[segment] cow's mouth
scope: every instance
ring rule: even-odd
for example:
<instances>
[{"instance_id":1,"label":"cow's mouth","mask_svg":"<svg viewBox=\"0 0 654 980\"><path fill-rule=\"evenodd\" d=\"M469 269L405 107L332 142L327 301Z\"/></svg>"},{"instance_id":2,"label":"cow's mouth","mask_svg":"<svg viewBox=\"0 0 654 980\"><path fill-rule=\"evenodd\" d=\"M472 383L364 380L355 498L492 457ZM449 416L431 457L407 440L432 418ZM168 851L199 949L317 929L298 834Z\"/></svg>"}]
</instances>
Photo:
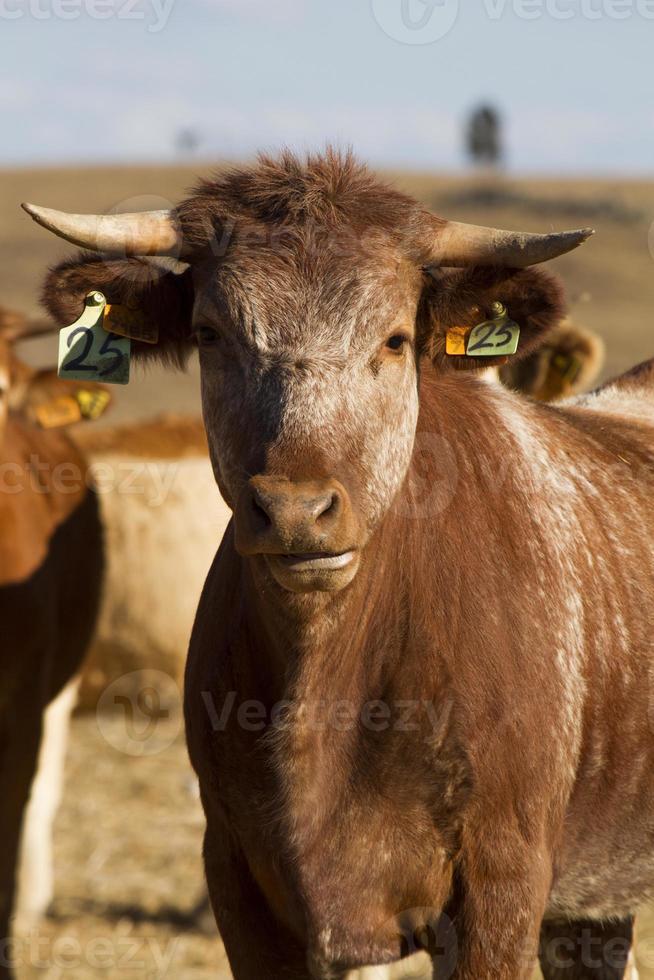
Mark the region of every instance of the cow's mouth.
<instances>
[{"instance_id":1,"label":"cow's mouth","mask_svg":"<svg viewBox=\"0 0 654 980\"><path fill-rule=\"evenodd\" d=\"M351 582L358 568L359 556L355 550L347 550L342 552L314 552L265 555L268 565L276 581L287 590L300 592L321 591L337 591Z\"/></svg>"},{"instance_id":2,"label":"cow's mouth","mask_svg":"<svg viewBox=\"0 0 654 980\"><path fill-rule=\"evenodd\" d=\"M347 551L342 553L334 554L325 552L279 555L279 559L284 563L286 567L296 571L319 570L334 570L343 568L352 562L355 556L353 551Z\"/></svg>"}]
</instances>

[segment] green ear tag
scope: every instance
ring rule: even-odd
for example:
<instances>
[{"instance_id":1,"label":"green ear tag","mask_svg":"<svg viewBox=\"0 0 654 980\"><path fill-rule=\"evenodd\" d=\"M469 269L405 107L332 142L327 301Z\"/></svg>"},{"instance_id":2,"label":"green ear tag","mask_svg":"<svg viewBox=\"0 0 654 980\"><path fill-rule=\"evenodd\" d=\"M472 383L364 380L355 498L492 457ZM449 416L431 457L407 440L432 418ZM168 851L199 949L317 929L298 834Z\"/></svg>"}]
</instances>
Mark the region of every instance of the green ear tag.
<instances>
[{"instance_id":1,"label":"green ear tag","mask_svg":"<svg viewBox=\"0 0 654 980\"><path fill-rule=\"evenodd\" d=\"M131 345L131 340L106 331L103 326L106 299L102 293L95 291L86 295L84 312L76 322L60 331L59 342L58 375L63 379L93 381L124 385L129 382Z\"/></svg>"},{"instance_id":2,"label":"green ear tag","mask_svg":"<svg viewBox=\"0 0 654 980\"><path fill-rule=\"evenodd\" d=\"M502 356L515 354L518 347L520 335L520 328L518 324L509 318L506 308L500 303L494 303L492 307L493 313L493 318L477 325L473 328L468 337L466 355L474 357Z\"/></svg>"}]
</instances>

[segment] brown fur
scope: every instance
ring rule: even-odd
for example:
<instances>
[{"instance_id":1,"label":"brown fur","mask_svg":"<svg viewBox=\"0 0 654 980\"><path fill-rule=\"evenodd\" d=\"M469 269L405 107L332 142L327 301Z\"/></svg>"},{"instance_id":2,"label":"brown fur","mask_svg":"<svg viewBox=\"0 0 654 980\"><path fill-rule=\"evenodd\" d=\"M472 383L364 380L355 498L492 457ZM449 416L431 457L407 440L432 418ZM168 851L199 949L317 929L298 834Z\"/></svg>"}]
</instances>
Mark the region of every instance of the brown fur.
<instances>
[{"instance_id":1,"label":"brown fur","mask_svg":"<svg viewBox=\"0 0 654 980\"><path fill-rule=\"evenodd\" d=\"M0 616L2 640L0 647L0 778L5 789L0 814L0 943L5 951L14 894L16 865L21 823L37 761L43 710L77 672L92 631L98 607L102 561L101 532L95 496L87 490L85 461L66 436L58 432L44 432L6 412L11 400L11 366L17 364L5 340L0 334L0 365L5 383L0 397L5 408L0 423L0 464L3 484L0 494ZM10 977L10 968L0 963L0 977Z\"/></svg>"},{"instance_id":2,"label":"brown fur","mask_svg":"<svg viewBox=\"0 0 654 980\"><path fill-rule=\"evenodd\" d=\"M82 259L50 274L44 293L50 312L67 322L93 287L161 316L163 356L182 353L192 326L199 329L205 421L216 479L235 512L204 589L191 644L186 683L186 715L190 755L199 775L207 820L205 860L213 904L236 980L339 980L348 969L429 949L437 974L464 980L527 980L536 959L542 922L625 919L654 889L652 749L648 723L648 684L651 661L654 395L648 370L564 408L537 405L461 370L489 365L445 360L442 341L448 325L471 321L499 298L522 327L521 353L528 353L562 317L561 286L541 270L422 270L415 265L415 242L438 225L348 161L331 156L303 164L289 157L206 185L178 211L198 250L189 270L180 278L144 272L145 263ZM301 589L292 589L286 559L337 552L346 536L353 557L345 571L307 573ZM325 511L313 501L338 487L338 501ZM265 554L272 539L290 552ZM235 225L225 245L222 219Z\"/></svg>"}]
</instances>

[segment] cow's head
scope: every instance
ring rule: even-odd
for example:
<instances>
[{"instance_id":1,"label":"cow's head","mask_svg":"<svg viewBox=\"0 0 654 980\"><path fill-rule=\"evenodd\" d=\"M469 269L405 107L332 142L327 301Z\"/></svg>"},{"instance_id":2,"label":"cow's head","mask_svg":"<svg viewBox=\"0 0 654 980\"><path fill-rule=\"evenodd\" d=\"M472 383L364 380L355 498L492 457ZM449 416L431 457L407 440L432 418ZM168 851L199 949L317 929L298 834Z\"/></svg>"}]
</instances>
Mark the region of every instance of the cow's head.
<instances>
[{"instance_id":1,"label":"cow's head","mask_svg":"<svg viewBox=\"0 0 654 980\"><path fill-rule=\"evenodd\" d=\"M199 346L204 415L217 482L235 514L235 546L287 590L336 590L348 584L356 573L362 551L405 479L412 454L418 409L418 364L426 355L442 370L478 368L477 359L445 355L446 328L482 321L494 301L502 301L522 327L521 353L528 353L562 315L561 288L551 276L527 267L568 251L586 239L589 232L536 235L504 232L446 221L423 210L415 201L387 187L351 158L329 153L301 162L290 154L204 183L174 211L112 217L68 215L27 206L37 221L68 240L104 255L83 254L51 271L44 290L45 305L61 324L77 319L89 289L102 289L110 302L139 308L160 327L159 345L141 351L180 362L194 343ZM181 272L145 256L172 255L186 264Z\"/></svg>"}]
</instances>

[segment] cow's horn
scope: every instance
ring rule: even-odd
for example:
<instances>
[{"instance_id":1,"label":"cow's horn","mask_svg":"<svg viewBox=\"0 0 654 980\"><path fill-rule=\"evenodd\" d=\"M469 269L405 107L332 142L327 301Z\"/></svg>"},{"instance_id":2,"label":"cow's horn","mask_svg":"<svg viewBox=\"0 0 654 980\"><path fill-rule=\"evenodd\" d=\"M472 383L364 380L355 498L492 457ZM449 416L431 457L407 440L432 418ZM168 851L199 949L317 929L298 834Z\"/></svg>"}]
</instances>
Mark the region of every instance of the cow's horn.
<instances>
[{"instance_id":1,"label":"cow's horn","mask_svg":"<svg viewBox=\"0 0 654 980\"><path fill-rule=\"evenodd\" d=\"M547 234L537 234L507 231L457 222L446 221L440 225L435 238L433 250L426 263L445 266L494 265L521 268L546 261L568 252L583 243L594 233L593 228Z\"/></svg>"},{"instance_id":2,"label":"cow's horn","mask_svg":"<svg viewBox=\"0 0 654 980\"><path fill-rule=\"evenodd\" d=\"M62 238L74 244L94 251L125 255L136 255L140 256L159 255L180 257L183 250L181 231L172 211L167 210L109 215L90 214L86 215L68 213L24 203L22 207L37 223Z\"/></svg>"},{"instance_id":3,"label":"cow's horn","mask_svg":"<svg viewBox=\"0 0 654 980\"><path fill-rule=\"evenodd\" d=\"M0 323L0 336L13 343L24 340L28 340L51 334L57 332L59 328L57 324L51 321L43 320L25 320L24 322L5 325Z\"/></svg>"}]
</instances>

